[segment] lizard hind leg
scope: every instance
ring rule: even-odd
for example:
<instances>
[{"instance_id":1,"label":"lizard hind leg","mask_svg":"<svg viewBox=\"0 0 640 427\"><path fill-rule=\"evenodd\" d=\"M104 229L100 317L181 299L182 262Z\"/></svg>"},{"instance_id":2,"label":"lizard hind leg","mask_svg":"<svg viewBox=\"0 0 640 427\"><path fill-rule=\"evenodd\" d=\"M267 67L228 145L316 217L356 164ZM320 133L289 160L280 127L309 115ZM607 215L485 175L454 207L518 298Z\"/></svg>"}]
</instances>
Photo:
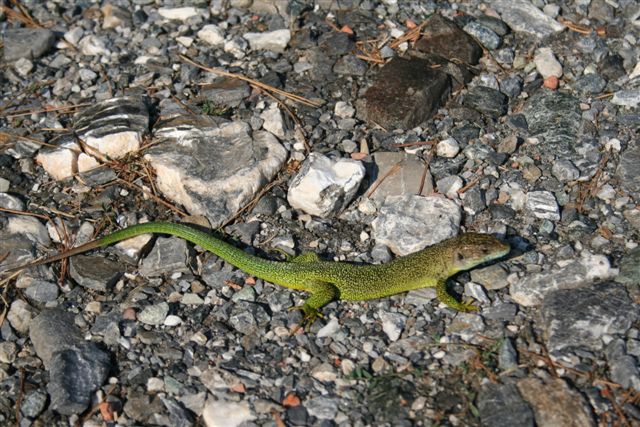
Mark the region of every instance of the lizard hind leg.
<instances>
[{"instance_id":1,"label":"lizard hind leg","mask_svg":"<svg viewBox=\"0 0 640 427\"><path fill-rule=\"evenodd\" d=\"M440 301L449 307L457 311L463 312L467 312L478 311L478 307L471 302L467 301L463 302L458 301L455 297L448 292L446 284L446 280L439 280L436 286L437 297L439 301Z\"/></svg>"},{"instance_id":2,"label":"lizard hind leg","mask_svg":"<svg viewBox=\"0 0 640 427\"><path fill-rule=\"evenodd\" d=\"M300 310L303 314L303 318L300 324L292 332L294 335L301 327L308 331L317 318L322 318L323 316L319 310L327 304L339 298L339 291L333 284L326 282L312 282L305 285L304 289L311 293L310 297L306 299L302 305L290 308L290 310Z\"/></svg>"}]
</instances>

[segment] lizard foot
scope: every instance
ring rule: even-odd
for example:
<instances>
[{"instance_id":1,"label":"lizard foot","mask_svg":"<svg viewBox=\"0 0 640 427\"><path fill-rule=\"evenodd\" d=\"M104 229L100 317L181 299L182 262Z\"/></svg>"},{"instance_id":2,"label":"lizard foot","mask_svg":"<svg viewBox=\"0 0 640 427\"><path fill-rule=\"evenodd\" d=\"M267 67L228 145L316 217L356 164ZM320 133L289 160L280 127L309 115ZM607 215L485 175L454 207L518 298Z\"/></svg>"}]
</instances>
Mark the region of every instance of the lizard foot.
<instances>
[{"instance_id":1,"label":"lizard foot","mask_svg":"<svg viewBox=\"0 0 640 427\"><path fill-rule=\"evenodd\" d=\"M316 309L304 304L305 305L295 306L288 309L290 311L294 311L294 310L303 312L303 317L299 325L296 326L292 331L292 335L296 334L299 330L304 328L305 331L308 332L315 321L319 318L324 318L324 315Z\"/></svg>"},{"instance_id":2,"label":"lizard foot","mask_svg":"<svg viewBox=\"0 0 640 427\"><path fill-rule=\"evenodd\" d=\"M471 300L466 300L462 302L461 301L459 311L464 312L477 312L479 311L479 307Z\"/></svg>"}]
</instances>

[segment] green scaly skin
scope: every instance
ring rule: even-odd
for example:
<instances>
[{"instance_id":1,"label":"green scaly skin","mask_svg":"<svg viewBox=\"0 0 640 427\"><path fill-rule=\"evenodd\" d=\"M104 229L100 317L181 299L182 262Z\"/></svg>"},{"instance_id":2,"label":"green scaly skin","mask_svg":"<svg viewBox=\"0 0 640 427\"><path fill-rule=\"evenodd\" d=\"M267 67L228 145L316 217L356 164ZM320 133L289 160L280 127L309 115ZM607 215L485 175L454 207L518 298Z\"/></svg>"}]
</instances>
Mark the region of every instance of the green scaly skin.
<instances>
[{"instance_id":1,"label":"green scaly skin","mask_svg":"<svg viewBox=\"0 0 640 427\"><path fill-rule=\"evenodd\" d=\"M129 227L52 257L29 264L32 266L49 263L96 248L103 247L146 233L158 233L176 236L198 245L249 274L278 285L292 289L305 291L311 294L302 306L295 308L303 311L305 321L309 324L319 316L319 309L334 300L349 300L354 301L375 299L425 287L435 287L439 301L458 311L471 311L477 309L471 303L457 301L446 289L446 280L457 272L470 269L478 265L504 256L511 250L508 245L489 235L472 233L463 234L406 256L398 258L386 264L376 265L357 265L343 262L323 261L314 253L306 253L283 262L264 259L250 254L224 241L184 224L160 222L150 222Z\"/></svg>"}]
</instances>

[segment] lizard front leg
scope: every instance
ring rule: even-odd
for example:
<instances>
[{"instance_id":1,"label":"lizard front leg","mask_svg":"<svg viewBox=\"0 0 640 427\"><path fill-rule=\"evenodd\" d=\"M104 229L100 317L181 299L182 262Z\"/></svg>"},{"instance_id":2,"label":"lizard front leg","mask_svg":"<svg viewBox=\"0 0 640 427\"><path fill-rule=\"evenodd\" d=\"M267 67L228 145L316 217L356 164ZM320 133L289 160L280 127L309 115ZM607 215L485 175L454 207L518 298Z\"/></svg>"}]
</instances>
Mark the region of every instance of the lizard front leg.
<instances>
[{"instance_id":1,"label":"lizard front leg","mask_svg":"<svg viewBox=\"0 0 640 427\"><path fill-rule=\"evenodd\" d=\"M449 307L457 311L465 312L478 311L478 307L470 302L462 302L458 301L455 297L448 292L447 288L446 279L441 279L443 280L439 280L436 286L437 297L439 301L440 301Z\"/></svg>"},{"instance_id":2,"label":"lizard front leg","mask_svg":"<svg viewBox=\"0 0 640 427\"><path fill-rule=\"evenodd\" d=\"M320 309L327 304L339 298L339 292L336 286L327 282L310 282L304 285L305 290L311 293L310 297L306 299L302 305L293 307L289 310L298 310L303 312L303 318L299 326L294 329L293 333L297 332L297 330L303 327L308 330L318 317L322 318L323 317L319 310Z\"/></svg>"}]
</instances>

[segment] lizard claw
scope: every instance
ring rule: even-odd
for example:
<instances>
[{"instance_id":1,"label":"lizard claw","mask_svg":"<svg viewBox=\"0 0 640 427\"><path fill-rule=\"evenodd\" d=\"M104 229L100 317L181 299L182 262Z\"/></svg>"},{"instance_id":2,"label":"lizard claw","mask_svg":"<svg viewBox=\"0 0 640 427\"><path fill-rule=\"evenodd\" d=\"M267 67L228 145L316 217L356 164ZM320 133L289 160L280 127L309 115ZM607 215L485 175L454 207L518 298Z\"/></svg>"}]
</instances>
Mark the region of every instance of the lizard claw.
<instances>
[{"instance_id":1,"label":"lizard claw","mask_svg":"<svg viewBox=\"0 0 640 427\"><path fill-rule=\"evenodd\" d=\"M471 300L466 300L462 302L461 301L460 310L458 311L467 312L477 312L479 311L479 307Z\"/></svg>"},{"instance_id":2,"label":"lizard claw","mask_svg":"<svg viewBox=\"0 0 640 427\"><path fill-rule=\"evenodd\" d=\"M295 326L292 331L292 335L296 334L299 330L304 328L305 331L308 332L315 321L319 318L323 319L324 315L317 310L306 305L301 305L288 308L289 311L303 311L303 317L299 325Z\"/></svg>"}]
</instances>

